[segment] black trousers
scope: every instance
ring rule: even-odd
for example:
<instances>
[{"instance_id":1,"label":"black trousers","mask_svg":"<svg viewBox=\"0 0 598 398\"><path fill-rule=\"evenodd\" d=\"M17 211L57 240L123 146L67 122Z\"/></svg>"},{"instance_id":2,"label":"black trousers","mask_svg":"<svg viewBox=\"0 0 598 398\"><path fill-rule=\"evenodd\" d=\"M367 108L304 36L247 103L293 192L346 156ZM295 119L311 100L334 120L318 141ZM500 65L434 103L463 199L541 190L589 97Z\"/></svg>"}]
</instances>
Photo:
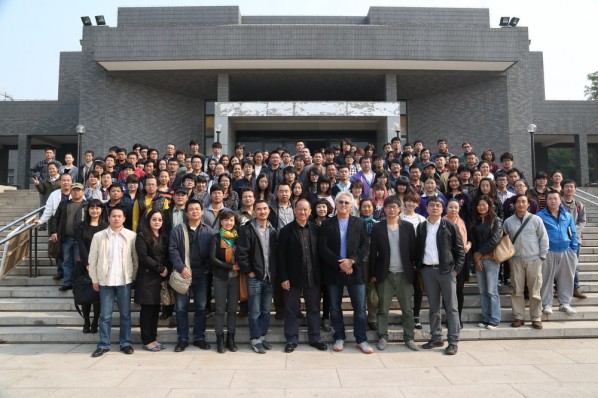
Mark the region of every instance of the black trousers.
<instances>
[{"instance_id":1,"label":"black trousers","mask_svg":"<svg viewBox=\"0 0 598 398\"><path fill-rule=\"evenodd\" d=\"M299 323L297 315L300 310L300 301L301 293L303 292L306 310L306 318L308 329L308 337L310 344L321 341L320 332L320 298L321 296L320 285L303 288L292 288L289 290L283 290L284 302L284 332L287 343L298 343L299 329Z\"/></svg>"},{"instance_id":2,"label":"black trousers","mask_svg":"<svg viewBox=\"0 0 598 398\"><path fill-rule=\"evenodd\" d=\"M161 305L148 305L142 304L140 312L140 324L141 336L142 344L146 345L153 342L157 340L157 329L159 317L160 309Z\"/></svg>"}]
</instances>

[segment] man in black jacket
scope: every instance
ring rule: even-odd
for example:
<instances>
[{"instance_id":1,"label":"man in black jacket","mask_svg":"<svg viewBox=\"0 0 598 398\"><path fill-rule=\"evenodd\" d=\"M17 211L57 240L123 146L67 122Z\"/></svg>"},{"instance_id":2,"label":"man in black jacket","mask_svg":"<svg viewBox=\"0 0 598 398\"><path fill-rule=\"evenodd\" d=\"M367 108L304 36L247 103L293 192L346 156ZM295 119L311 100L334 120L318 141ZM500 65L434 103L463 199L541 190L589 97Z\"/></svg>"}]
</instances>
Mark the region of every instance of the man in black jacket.
<instances>
[{"instance_id":1,"label":"man in black jacket","mask_svg":"<svg viewBox=\"0 0 598 398\"><path fill-rule=\"evenodd\" d=\"M63 285L58 289L63 292L73 288L72 273L74 269L76 258L79 257L79 251L74 232L75 228L79 222L83 221L84 217L86 203L83 197L83 184L79 183L73 183L71 190L71 199L65 202L61 202L56 212L50 220L50 226L51 240L55 242L58 240L61 242L63 258L62 266L64 274L64 278Z\"/></svg>"},{"instance_id":2,"label":"man in black jacket","mask_svg":"<svg viewBox=\"0 0 598 398\"><path fill-rule=\"evenodd\" d=\"M465 255L462 238L457 226L449 221L441 218L444 206L444 202L438 196L432 196L428 201L426 207L428 214L428 219L417 226L417 256L416 264L421 273L430 305L430 331L432 339L421 347L427 349L443 346L440 309L441 296L446 309L448 329L447 339L449 344L445 351L446 355L456 355L458 348L460 325L456 294L456 275L462 270Z\"/></svg>"},{"instance_id":3,"label":"man in black jacket","mask_svg":"<svg viewBox=\"0 0 598 398\"><path fill-rule=\"evenodd\" d=\"M311 204L305 199L300 199L296 204L294 210L295 220L283 228L278 236L277 255L277 264L278 278L281 282L284 298L284 331L287 344L284 351L291 354L297 346L299 332L297 314L300 309L300 298L303 293L306 308L309 344L319 350L327 350L327 345L321 342L320 331L320 294L321 273L317 250L318 234L317 226L307 222L311 211Z\"/></svg>"},{"instance_id":4,"label":"man in black jacket","mask_svg":"<svg viewBox=\"0 0 598 398\"><path fill-rule=\"evenodd\" d=\"M333 347L334 351L343 351L346 337L341 306L344 287L347 287L354 313L354 333L357 345L362 352L369 354L374 352L368 343L366 334L367 322L365 300L364 259L368 254L369 244L364 221L349 214L353 205L352 193L340 192L335 199L337 215L325 221L320 228L319 243L319 251L323 264L325 279L330 293L332 325L335 331L334 336L335 343Z\"/></svg>"},{"instance_id":5,"label":"man in black jacket","mask_svg":"<svg viewBox=\"0 0 598 398\"><path fill-rule=\"evenodd\" d=\"M276 280L276 252L277 232L268 221L269 209L268 203L264 200L257 200L254 205L254 213L256 218L252 220L240 229L235 252L235 256L241 271L248 275L247 283L249 299L249 329L252 349L257 353L264 354L273 347L265 340L270 320L270 308L272 303L273 285Z\"/></svg>"},{"instance_id":6,"label":"man in black jacket","mask_svg":"<svg viewBox=\"0 0 598 398\"><path fill-rule=\"evenodd\" d=\"M402 322L404 333L404 340L407 347L415 351L419 351L419 347L414 343L414 329L415 325L411 299L413 295L413 283L415 276L414 267L416 240L414 226L409 222L399 222L401 200L393 195L384 200L384 212L387 218L374 226L370 237L370 253L369 258L371 281L376 284L379 300L379 304L377 320L379 341L377 347L381 350L386 349L388 338L388 317L390 306L393 296L396 296L402 311Z\"/></svg>"}]
</instances>

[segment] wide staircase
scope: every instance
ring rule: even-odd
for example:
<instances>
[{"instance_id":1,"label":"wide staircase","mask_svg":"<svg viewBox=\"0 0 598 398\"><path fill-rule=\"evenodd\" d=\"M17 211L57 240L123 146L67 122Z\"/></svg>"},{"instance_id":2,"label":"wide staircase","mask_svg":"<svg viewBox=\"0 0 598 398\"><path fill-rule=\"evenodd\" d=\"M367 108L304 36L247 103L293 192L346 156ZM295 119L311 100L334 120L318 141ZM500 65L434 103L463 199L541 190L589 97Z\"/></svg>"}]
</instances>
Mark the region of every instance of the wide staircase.
<instances>
[{"instance_id":1,"label":"wide staircase","mask_svg":"<svg viewBox=\"0 0 598 398\"><path fill-rule=\"evenodd\" d=\"M39 232L38 254L39 258L38 277L29 277L28 260L23 261L5 278L0 281L0 340L13 343L97 343L98 335L81 333L82 319L75 309L71 292L58 292L61 283L52 279L57 269L47 257L47 232ZM587 299L573 298L572 305L578 312L574 315L567 315L554 307L554 314L549 316L543 315L544 330L535 330L530 327L528 311L526 315L526 325L517 329L509 327L513 317L511 312L510 287L504 286L500 288L502 312L502 322L496 330L479 329L476 324L481 321L479 293L474 278L465 287L465 307L463 313L464 328L461 332L461 340L590 337L598 337L598 208L585 201L588 215L579 267L582 290L588 295ZM39 200L36 191L20 190L0 194L0 227L38 207ZM394 299L390 319L390 340L402 340L401 311ZM159 341L172 344L177 340L174 319L159 321ZM416 330L416 340L423 341L429 339L428 304L425 295L420 319L424 322L423 330ZM284 342L283 323L272 316L269 340L276 342ZM353 341L352 324L352 313L349 300L346 294L343 300L344 315L348 339ZM247 318L238 318L237 329L237 342L245 342L249 339ZM139 306L133 303L133 341L140 344L139 325ZM112 341L118 341L118 311L114 307ZM207 335L208 341L214 342L213 318L208 318ZM307 331L303 323L300 338L307 342ZM375 331L368 331L369 341L377 341ZM323 340L332 341L332 334L322 332Z\"/></svg>"}]
</instances>

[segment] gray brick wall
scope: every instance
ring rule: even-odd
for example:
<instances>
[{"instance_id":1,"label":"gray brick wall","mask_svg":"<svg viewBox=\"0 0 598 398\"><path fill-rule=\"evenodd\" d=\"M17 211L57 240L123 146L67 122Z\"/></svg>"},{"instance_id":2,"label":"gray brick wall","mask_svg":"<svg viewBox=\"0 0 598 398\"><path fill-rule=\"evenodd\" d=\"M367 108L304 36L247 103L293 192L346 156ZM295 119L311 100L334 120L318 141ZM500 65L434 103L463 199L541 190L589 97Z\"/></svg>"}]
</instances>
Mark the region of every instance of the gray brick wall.
<instances>
[{"instance_id":1,"label":"gray brick wall","mask_svg":"<svg viewBox=\"0 0 598 398\"><path fill-rule=\"evenodd\" d=\"M491 148L497 153L501 153L509 149L507 106L508 102L506 84L506 79L502 77L496 77L492 79L478 82L470 85L458 87L451 87L444 90L440 87L438 92L410 99L408 105L409 140L421 139L430 150L435 154L437 138L447 138L450 151L456 154L461 154L460 144L465 141L471 142L476 152L480 155L484 149ZM399 99L405 98L399 88ZM401 86L401 77L399 77L399 86Z\"/></svg>"},{"instance_id":2,"label":"gray brick wall","mask_svg":"<svg viewBox=\"0 0 598 398\"><path fill-rule=\"evenodd\" d=\"M208 7L127 7L118 9L118 26L124 27L181 25L185 24L202 25L222 25L239 24L241 19L239 8L238 6L210 6Z\"/></svg>"},{"instance_id":3,"label":"gray brick wall","mask_svg":"<svg viewBox=\"0 0 598 398\"><path fill-rule=\"evenodd\" d=\"M466 26L477 26L489 28L489 10L480 8L443 8L421 7L370 7L368 14L369 23L373 25L428 25L437 26L441 25Z\"/></svg>"},{"instance_id":4,"label":"gray brick wall","mask_svg":"<svg viewBox=\"0 0 598 398\"><path fill-rule=\"evenodd\" d=\"M73 104L78 107L80 86L81 66L81 52L62 52L60 55L59 80L58 97L58 102Z\"/></svg>"}]
</instances>

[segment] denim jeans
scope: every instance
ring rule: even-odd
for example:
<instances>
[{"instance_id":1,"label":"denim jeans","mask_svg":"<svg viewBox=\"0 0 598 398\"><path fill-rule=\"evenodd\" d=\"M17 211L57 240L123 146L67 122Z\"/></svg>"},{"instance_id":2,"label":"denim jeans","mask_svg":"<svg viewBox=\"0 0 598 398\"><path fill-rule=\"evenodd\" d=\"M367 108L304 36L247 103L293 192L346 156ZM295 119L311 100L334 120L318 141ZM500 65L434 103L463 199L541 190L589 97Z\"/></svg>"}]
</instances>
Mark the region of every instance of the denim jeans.
<instances>
[{"instance_id":1,"label":"denim jeans","mask_svg":"<svg viewBox=\"0 0 598 398\"><path fill-rule=\"evenodd\" d=\"M100 309L99 332L99 341L96 348L110 349L111 321L112 321L113 307L115 299L117 303L120 316L120 325L119 344L121 348L131 345L131 284L116 286L100 286Z\"/></svg>"},{"instance_id":2,"label":"denim jeans","mask_svg":"<svg viewBox=\"0 0 598 398\"><path fill-rule=\"evenodd\" d=\"M367 327L365 284L346 285L349 294L354 314L354 334L357 344L367 341L366 331ZM334 329L334 340L346 340L345 328L343 320L342 305L343 289L344 285L340 284L332 284L327 286L330 294L331 308L331 322Z\"/></svg>"},{"instance_id":3,"label":"denim jeans","mask_svg":"<svg viewBox=\"0 0 598 398\"><path fill-rule=\"evenodd\" d=\"M477 281L481 297L482 317L483 322L495 325L499 324L501 320L501 314L500 299L498 291L498 281L500 266L492 260L488 259L483 261L482 259L483 267L482 271L476 271L477 275Z\"/></svg>"},{"instance_id":4,"label":"denim jeans","mask_svg":"<svg viewBox=\"0 0 598 398\"><path fill-rule=\"evenodd\" d=\"M63 259L62 265L64 278L63 285L66 286L73 286L72 274L74 269L75 260L79 255L79 248L75 238L70 237L66 237L62 243Z\"/></svg>"},{"instance_id":5,"label":"denim jeans","mask_svg":"<svg viewBox=\"0 0 598 398\"><path fill-rule=\"evenodd\" d=\"M193 341L205 340L206 320L206 315L205 310L207 301L208 283L208 275L193 276L191 285L189 291L185 294L176 293L176 311L177 331L178 339L184 341L189 341L189 331L188 308L190 299L189 294L193 293L195 308L194 320Z\"/></svg>"},{"instance_id":6,"label":"denim jeans","mask_svg":"<svg viewBox=\"0 0 598 398\"><path fill-rule=\"evenodd\" d=\"M270 313L273 295L273 286L269 279L267 280L260 280L259 279L247 277L248 297L248 318L250 335L250 339L253 340L258 339L266 335L269 327L270 319Z\"/></svg>"}]
</instances>

